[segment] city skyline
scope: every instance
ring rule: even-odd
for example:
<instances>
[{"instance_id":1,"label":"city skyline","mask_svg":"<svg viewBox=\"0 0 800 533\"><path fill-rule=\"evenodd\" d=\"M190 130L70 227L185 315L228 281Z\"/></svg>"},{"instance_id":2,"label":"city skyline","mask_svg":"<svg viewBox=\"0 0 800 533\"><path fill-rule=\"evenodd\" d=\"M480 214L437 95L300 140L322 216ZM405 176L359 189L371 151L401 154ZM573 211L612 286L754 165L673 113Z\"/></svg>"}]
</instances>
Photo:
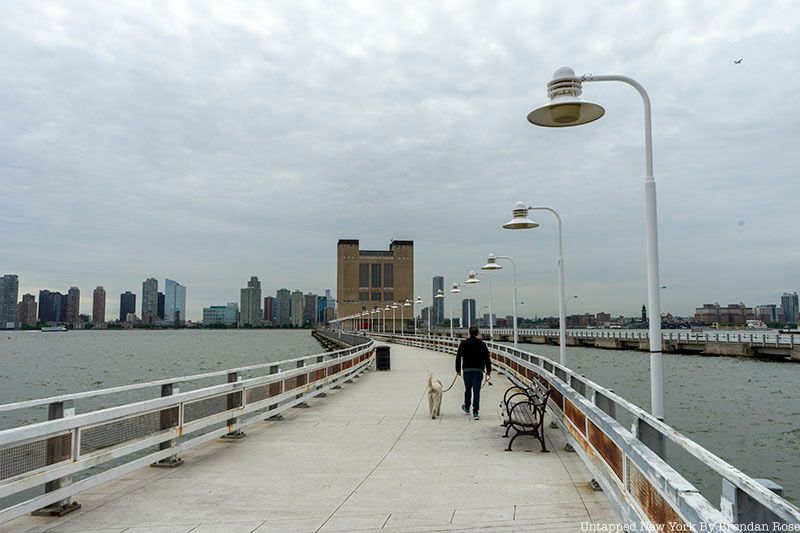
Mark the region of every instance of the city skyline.
<instances>
[{"instance_id":1,"label":"city skyline","mask_svg":"<svg viewBox=\"0 0 800 533\"><path fill-rule=\"evenodd\" d=\"M777 304L783 291L795 291L800 252L785 241L798 219L793 199L800 195L794 160L795 113L773 113L774 102L790 101L800 77L794 36L800 28L800 5L787 3L770 10L755 2L742 2L734 11L715 1L674 6L631 3L622 18L597 1L552 25L553 9L533 3L493 5L408 2L399 10L342 5L334 13L315 5L253 5L230 2L209 18L181 8L165 13L163 25L137 4L96 3L70 10L8 3L0 6L0 60L5 136L0 146L3 271L19 273L23 295L44 287L81 288L81 308L90 308L91 289L101 283L110 295L136 289L147 276L175 275L192 291L187 317L199 320L204 303L234 301L242 280L257 272L266 287L334 287L336 269L330 262L338 236L357 236L368 249L383 249L392 237L415 241L415 293L427 300L431 276L441 274L451 283L482 266L488 252L515 257L519 265L519 293L527 315L557 313L555 226L545 217L538 229L522 232L502 231L515 201L555 207L563 217L567 292L580 298L568 303L568 314L602 309L631 316L646 302L641 104L630 88L599 84L584 87L584 97L602 104L608 112L595 124L555 131L530 126L525 115L545 101L545 85L559 65L570 64L579 73L618 73L633 76L648 89L652 102L664 311L686 315L703 302ZM510 312L511 278L506 270L493 278L498 315ZM319 217L300 217L298 207L308 202L321 207ZM766 99L754 99L767 79L781 79ZM51 208L66 197L73 203L67 214ZM155 88L144 106L139 94L146 86ZM564 33L585 38L563 42ZM186 28L179 39L169 28Z\"/></svg>"}]
</instances>

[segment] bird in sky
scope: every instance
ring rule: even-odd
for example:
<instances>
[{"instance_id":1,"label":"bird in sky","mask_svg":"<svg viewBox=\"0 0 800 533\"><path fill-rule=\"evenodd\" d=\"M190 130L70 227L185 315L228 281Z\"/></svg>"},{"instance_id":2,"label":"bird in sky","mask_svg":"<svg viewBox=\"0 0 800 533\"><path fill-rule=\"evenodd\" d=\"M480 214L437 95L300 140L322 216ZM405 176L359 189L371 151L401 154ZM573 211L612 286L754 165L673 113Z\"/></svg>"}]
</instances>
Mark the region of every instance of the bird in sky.
<instances>
[{"instance_id":1,"label":"bird in sky","mask_svg":"<svg viewBox=\"0 0 800 533\"><path fill-rule=\"evenodd\" d=\"M734 64L741 64L743 60L743 58L736 60L734 60Z\"/></svg>"}]
</instances>

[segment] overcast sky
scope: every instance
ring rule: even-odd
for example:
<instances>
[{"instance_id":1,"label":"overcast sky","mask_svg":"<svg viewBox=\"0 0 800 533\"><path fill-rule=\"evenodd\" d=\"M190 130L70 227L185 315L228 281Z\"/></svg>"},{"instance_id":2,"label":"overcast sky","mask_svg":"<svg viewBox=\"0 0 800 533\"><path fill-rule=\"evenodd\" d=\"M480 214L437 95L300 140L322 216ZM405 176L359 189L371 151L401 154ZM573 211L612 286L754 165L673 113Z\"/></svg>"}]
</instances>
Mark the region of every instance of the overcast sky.
<instances>
[{"instance_id":1,"label":"overcast sky","mask_svg":"<svg viewBox=\"0 0 800 533\"><path fill-rule=\"evenodd\" d=\"M187 286L188 318L199 319L205 306L235 301L250 275L259 275L265 296L282 287L320 293L336 286L336 243L339 238L360 238L363 248L386 249L391 238L415 240L416 291L430 304L432 275L443 274L448 285L482 265L488 252L513 256L518 261L521 315L557 315L556 232L549 213L531 213L543 225L532 231L502 230L515 201L554 206L564 218L567 294L573 296L567 313L604 311L636 316L647 297L644 252L644 156L641 100L631 87L612 83L584 84L584 98L604 105L607 116L592 125L554 130L530 126L525 115L545 102L545 85L558 65L570 65L579 73L618 73L637 78L652 97L664 312L687 314L705 302L778 303L781 292L799 290L800 2L788 1L580 2L568 8L545 2L173 2L136 2L5 2L0 13L0 272L20 275L20 293L81 288L83 313L91 313L91 291L99 284L108 290L108 315L116 315L120 291L140 292L145 277L173 278ZM496 313L511 311L511 271L493 273ZM485 282L477 291L479 312L486 303Z\"/></svg>"}]
</instances>

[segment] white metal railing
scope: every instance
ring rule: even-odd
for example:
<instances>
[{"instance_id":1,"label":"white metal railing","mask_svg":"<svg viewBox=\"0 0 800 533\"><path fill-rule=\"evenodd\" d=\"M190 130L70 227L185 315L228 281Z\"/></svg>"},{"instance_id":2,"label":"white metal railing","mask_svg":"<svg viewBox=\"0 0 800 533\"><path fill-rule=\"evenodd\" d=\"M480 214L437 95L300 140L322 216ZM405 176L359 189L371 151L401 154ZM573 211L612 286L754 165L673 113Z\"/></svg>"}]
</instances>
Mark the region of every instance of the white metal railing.
<instances>
[{"instance_id":1,"label":"white metal railing","mask_svg":"<svg viewBox=\"0 0 800 533\"><path fill-rule=\"evenodd\" d=\"M742 343L758 347L785 347L793 348L796 343L800 343L800 338L790 333L784 334L769 332L735 331L694 332L688 331L662 331L662 340L689 343L706 343L710 342L725 343ZM584 329L567 329L567 337L591 339L616 339L630 341L647 341L650 333L646 330ZM559 329L536 329L525 328L517 330L519 336L559 338ZM494 335L513 336L513 329L506 328L493 328ZM446 328L442 329L433 328L436 333L449 335L450 330ZM455 332L462 336L466 334L466 328L455 328Z\"/></svg>"},{"instance_id":2,"label":"white metal railing","mask_svg":"<svg viewBox=\"0 0 800 533\"><path fill-rule=\"evenodd\" d=\"M0 510L0 523L52 504L66 504L72 495L149 464L172 459L178 454L203 443L222 436L241 436L241 428L279 413L322 393L365 370L374 358L374 344L371 340L363 344L333 352L226 370L1 405L0 411L14 411L45 405L58 407L59 418L0 431L0 500L18 500ZM66 406L78 399L103 396L161 386L162 396L79 414ZM184 392L178 391L181 383L226 375L228 382ZM255 371L270 372L265 375L245 378L242 373ZM32 496L29 492L46 484L46 493ZM72 475L84 476L78 481L72 482Z\"/></svg>"},{"instance_id":3,"label":"white metal railing","mask_svg":"<svg viewBox=\"0 0 800 533\"><path fill-rule=\"evenodd\" d=\"M624 518L639 521L672 512L701 531L739 531L736 525L751 520L789 524L800 529L800 509L643 409L570 369L543 356L500 344L488 342L494 363L513 381L523 384L535 379L546 382L551 387L551 409L565 434L603 486L609 498ZM719 506L714 506L670 464L666 455L667 441L722 477L723 495ZM373 338L454 354L461 339L435 336L387 336L372 334ZM661 509L652 509L659 499L667 504ZM660 497L654 499L640 493L648 490ZM629 421L633 422L628 428L620 421ZM716 530L708 528L715 523L719 526Z\"/></svg>"}]
</instances>

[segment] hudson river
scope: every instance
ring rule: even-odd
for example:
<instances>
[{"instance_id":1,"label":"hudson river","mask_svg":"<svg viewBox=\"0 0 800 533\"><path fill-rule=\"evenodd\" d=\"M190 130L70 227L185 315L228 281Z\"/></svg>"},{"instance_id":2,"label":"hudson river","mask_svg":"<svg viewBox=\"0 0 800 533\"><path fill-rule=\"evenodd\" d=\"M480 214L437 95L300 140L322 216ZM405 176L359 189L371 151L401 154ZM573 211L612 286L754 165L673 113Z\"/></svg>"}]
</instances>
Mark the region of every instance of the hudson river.
<instances>
[{"instance_id":1,"label":"hudson river","mask_svg":"<svg viewBox=\"0 0 800 533\"><path fill-rule=\"evenodd\" d=\"M73 331L65 333L5 332L0 337L0 403L115 386L281 360L323 351L307 330L203 330L135 331ZM666 419L672 426L752 477L769 478L784 486L788 500L800 502L800 364L738 358L664 354L664 370L666 378ZM569 366L645 409L649 407L649 359L645 352L568 348ZM718 504L719 477L678 453L674 448L668 448L668 455L677 459L678 470ZM41 418L41 410L35 417L0 412L0 428ZM558 346L524 344L519 347L558 360ZM79 401L78 413L97 406L90 400ZM182 390L192 389L193 384L184 384ZM449 383L451 376L440 376Z\"/></svg>"}]
</instances>

